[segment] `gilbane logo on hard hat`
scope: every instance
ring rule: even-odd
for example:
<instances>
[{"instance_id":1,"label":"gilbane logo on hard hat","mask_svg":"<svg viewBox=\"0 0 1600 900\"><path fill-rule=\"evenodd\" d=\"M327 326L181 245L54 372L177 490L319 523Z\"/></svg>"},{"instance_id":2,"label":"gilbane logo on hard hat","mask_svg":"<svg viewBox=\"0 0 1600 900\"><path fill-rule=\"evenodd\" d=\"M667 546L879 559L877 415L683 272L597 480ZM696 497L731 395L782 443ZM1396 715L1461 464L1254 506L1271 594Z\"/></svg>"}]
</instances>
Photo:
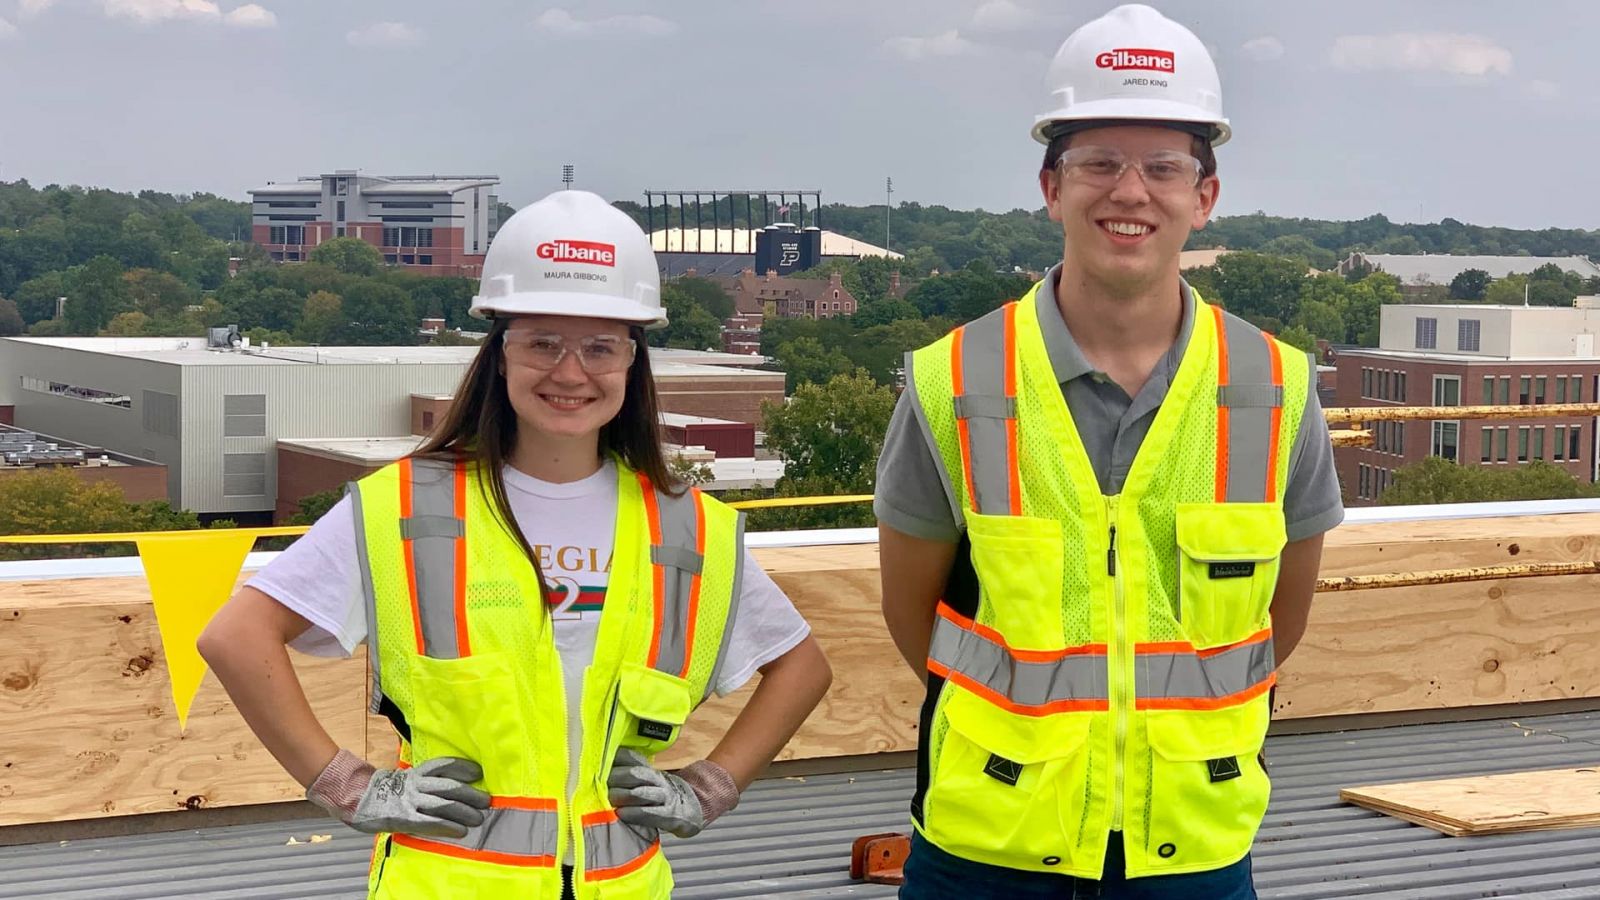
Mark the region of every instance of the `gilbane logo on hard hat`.
<instances>
[{"instance_id":1,"label":"gilbane logo on hard hat","mask_svg":"<svg viewBox=\"0 0 1600 900\"><path fill-rule=\"evenodd\" d=\"M565 239L540 243L536 248L538 258L558 262L584 263L612 267L616 264L615 244Z\"/></svg>"},{"instance_id":2,"label":"gilbane logo on hard hat","mask_svg":"<svg viewBox=\"0 0 1600 900\"><path fill-rule=\"evenodd\" d=\"M1096 57L1096 66L1101 69L1122 70L1148 70L1167 73L1175 73L1175 56L1171 51L1127 48L1103 52Z\"/></svg>"}]
</instances>

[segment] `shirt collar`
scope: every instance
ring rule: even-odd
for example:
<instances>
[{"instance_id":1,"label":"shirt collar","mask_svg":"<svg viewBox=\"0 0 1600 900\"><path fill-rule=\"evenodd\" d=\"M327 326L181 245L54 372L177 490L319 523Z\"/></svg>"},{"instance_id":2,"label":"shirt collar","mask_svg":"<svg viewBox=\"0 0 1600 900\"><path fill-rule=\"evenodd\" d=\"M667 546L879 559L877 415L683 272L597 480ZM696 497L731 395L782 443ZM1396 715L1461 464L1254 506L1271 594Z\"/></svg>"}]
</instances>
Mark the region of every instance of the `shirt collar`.
<instances>
[{"instance_id":1,"label":"shirt collar","mask_svg":"<svg viewBox=\"0 0 1600 900\"><path fill-rule=\"evenodd\" d=\"M1058 263L1046 273L1036 293L1035 301L1048 358L1059 383L1064 384L1074 379L1095 373L1095 369L1087 359L1063 320L1056 302L1061 267ZM1177 368L1192 333L1195 314L1195 299L1192 291L1185 281L1180 280L1183 310L1178 337L1152 371L1151 378L1168 382Z\"/></svg>"}]
</instances>

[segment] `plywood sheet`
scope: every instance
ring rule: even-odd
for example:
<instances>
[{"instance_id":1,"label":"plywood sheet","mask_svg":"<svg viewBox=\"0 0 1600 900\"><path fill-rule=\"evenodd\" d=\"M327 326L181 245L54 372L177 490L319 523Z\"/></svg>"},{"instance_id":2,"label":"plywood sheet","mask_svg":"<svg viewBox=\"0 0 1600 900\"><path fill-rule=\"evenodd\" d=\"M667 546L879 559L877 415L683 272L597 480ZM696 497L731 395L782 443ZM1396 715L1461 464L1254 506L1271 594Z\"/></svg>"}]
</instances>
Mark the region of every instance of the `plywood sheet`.
<instances>
[{"instance_id":1,"label":"plywood sheet","mask_svg":"<svg viewBox=\"0 0 1600 900\"><path fill-rule=\"evenodd\" d=\"M1457 836L1507 833L1551 829L1600 826L1600 767L1535 771L1487 776L1341 789L1341 800Z\"/></svg>"}]
</instances>

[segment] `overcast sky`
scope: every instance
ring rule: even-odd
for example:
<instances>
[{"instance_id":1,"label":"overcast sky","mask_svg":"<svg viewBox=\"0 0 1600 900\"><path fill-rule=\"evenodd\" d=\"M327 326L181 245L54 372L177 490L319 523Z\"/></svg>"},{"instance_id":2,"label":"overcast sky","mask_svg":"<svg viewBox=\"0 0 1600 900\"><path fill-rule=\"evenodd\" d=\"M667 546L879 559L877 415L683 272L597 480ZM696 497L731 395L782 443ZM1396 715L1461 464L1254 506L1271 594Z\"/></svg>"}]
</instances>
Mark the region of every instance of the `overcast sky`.
<instances>
[{"instance_id":1,"label":"overcast sky","mask_svg":"<svg viewBox=\"0 0 1600 900\"><path fill-rule=\"evenodd\" d=\"M1113 5L1069 0L672 0L564 0L565 6L498 0L258 0L0 0L0 178L180 192L205 190L240 199L263 182L350 167L373 173L497 174L503 197L518 207L558 187L562 163L575 164L578 185L616 199L640 199L644 189L818 189L826 202L882 203L884 176L893 176L897 201L997 210L1040 206L1034 177L1040 152L1027 133L1049 98L1043 81L1050 57L1071 29ZM1339 0L1172 0L1154 5L1194 29L1216 54L1235 138L1218 152L1224 182L1219 212L1357 219L1379 211L1401 222L1441 219L1527 228L1596 226L1595 148L1600 145L1600 97L1594 43L1600 31L1600 3L1577 0Z\"/></svg>"}]
</instances>

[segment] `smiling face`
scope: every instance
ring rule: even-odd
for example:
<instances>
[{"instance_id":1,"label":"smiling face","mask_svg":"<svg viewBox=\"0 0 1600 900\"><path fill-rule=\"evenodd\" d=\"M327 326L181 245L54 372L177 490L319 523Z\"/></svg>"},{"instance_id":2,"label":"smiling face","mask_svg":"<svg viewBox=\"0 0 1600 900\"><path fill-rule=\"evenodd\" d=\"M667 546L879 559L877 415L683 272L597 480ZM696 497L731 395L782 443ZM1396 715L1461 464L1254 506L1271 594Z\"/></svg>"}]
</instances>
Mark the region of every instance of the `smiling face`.
<instances>
[{"instance_id":1,"label":"smiling face","mask_svg":"<svg viewBox=\"0 0 1600 900\"><path fill-rule=\"evenodd\" d=\"M1176 271L1178 258L1192 230L1204 226L1216 204L1220 184L1215 176L1201 178L1198 183L1153 183L1131 165L1111 184L1065 175L1060 166L1040 173L1040 183L1051 219L1061 224L1065 240L1064 260L1068 269L1120 296L1156 288L1161 280ZM1118 126L1077 131L1070 140L1070 149L1100 147L1130 160L1144 160L1158 154L1192 154L1193 138L1185 132L1160 126Z\"/></svg>"},{"instance_id":2,"label":"smiling face","mask_svg":"<svg viewBox=\"0 0 1600 900\"><path fill-rule=\"evenodd\" d=\"M590 318L536 315L516 317L507 328L503 369L508 397L520 423L531 435L565 439L594 437L597 441L600 429L620 412L626 392L628 366L599 375L584 370L579 358L579 348L589 337L601 337L600 346L610 346L632 358L629 326L624 322ZM531 346L548 347L556 339L568 349L554 368L542 368L540 355L527 350Z\"/></svg>"}]
</instances>

